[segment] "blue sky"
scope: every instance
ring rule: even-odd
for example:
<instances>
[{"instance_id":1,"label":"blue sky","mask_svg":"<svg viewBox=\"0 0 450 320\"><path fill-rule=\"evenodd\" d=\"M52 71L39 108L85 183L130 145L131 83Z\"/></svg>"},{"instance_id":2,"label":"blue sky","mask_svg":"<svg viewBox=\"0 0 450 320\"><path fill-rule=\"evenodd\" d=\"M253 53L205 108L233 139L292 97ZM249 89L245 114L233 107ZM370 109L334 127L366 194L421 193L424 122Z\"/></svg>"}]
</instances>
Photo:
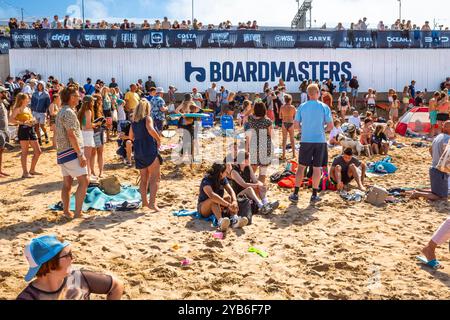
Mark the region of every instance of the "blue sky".
<instances>
[{"instance_id":1,"label":"blue sky","mask_svg":"<svg viewBox=\"0 0 450 320\"><path fill-rule=\"evenodd\" d=\"M194 0L194 16L204 23L212 23L217 24L228 19L234 23L256 19L260 25L273 26L289 26L297 8L296 0ZM85 0L86 17L95 21L103 19L110 21L127 17L130 21L140 22L145 18L151 21L167 16L172 20L191 19L191 0ZM399 12L398 0L313 0L312 18L314 27L319 27L326 23L328 27L333 27L339 22L343 22L345 27L363 17L368 17L369 26L375 27L380 20L390 24L398 18ZM25 9L25 17L52 17L54 13L62 16L68 12L73 16L81 16L80 11L81 0L0 0L0 19L4 20L12 16L20 17L20 7ZM409 19L421 26L426 19L433 24L434 18L436 23L450 26L450 0L427 0L425 6L423 0L402 0L402 18Z\"/></svg>"}]
</instances>

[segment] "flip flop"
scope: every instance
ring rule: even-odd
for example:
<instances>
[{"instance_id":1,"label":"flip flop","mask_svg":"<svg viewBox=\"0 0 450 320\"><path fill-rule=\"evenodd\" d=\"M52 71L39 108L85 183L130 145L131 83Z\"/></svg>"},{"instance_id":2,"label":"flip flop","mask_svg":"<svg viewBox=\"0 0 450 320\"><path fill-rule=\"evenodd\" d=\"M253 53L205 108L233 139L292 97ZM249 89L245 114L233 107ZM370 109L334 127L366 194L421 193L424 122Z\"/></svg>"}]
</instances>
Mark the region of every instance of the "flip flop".
<instances>
[{"instance_id":1,"label":"flip flop","mask_svg":"<svg viewBox=\"0 0 450 320\"><path fill-rule=\"evenodd\" d=\"M443 268L443 267L437 259L434 259L429 261L424 257L420 256L416 256L417 259L421 262L427 266L432 268L436 270L439 269Z\"/></svg>"},{"instance_id":2,"label":"flip flop","mask_svg":"<svg viewBox=\"0 0 450 320\"><path fill-rule=\"evenodd\" d=\"M250 247L248 250L248 252L254 252L261 256L261 257L266 258L269 256L265 251L258 249L254 247Z\"/></svg>"}]
</instances>

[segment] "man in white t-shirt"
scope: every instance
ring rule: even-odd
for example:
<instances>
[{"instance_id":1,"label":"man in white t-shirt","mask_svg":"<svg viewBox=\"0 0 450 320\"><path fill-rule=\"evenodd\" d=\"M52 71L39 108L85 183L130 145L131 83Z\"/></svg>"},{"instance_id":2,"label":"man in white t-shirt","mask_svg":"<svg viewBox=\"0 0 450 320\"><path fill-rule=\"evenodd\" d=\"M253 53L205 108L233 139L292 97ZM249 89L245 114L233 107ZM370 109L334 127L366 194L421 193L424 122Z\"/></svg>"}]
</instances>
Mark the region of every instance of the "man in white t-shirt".
<instances>
[{"instance_id":1,"label":"man in white t-shirt","mask_svg":"<svg viewBox=\"0 0 450 320\"><path fill-rule=\"evenodd\" d=\"M361 122L360 117L358 111L354 111L352 116L348 118L348 123L355 125L357 129L360 129L361 127Z\"/></svg>"},{"instance_id":2,"label":"man in white t-shirt","mask_svg":"<svg viewBox=\"0 0 450 320\"><path fill-rule=\"evenodd\" d=\"M37 80L36 79L32 79L30 80L29 80L28 84L22 89L22 93L28 94L30 98L30 100L35 90L37 84Z\"/></svg>"},{"instance_id":3,"label":"man in white t-shirt","mask_svg":"<svg viewBox=\"0 0 450 320\"><path fill-rule=\"evenodd\" d=\"M192 96L194 103L198 106L196 107L202 108L203 97L202 96L198 91L197 88L193 88L193 91Z\"/></svg>"},{"instance_id":4,"label":"man in white t-shirt","mask_svg":"<svg viewBox=\"0 0 450 320\"><path fill-rule=\"evenodd\" d=\"M211 87L206 90L207 107L215 111L217 115L220 111L220 108L217 112L218 98L218 92L216 88L216 83L212 83Z\"/></svg>"}]
</instances>

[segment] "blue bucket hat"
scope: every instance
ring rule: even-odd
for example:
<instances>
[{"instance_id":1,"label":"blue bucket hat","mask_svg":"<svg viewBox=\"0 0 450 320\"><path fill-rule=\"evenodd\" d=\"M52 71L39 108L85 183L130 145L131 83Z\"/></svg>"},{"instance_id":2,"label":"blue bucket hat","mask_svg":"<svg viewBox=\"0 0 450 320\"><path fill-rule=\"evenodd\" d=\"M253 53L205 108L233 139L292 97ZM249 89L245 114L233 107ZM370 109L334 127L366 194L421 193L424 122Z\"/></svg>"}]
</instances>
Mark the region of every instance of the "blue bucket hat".
<instances>
[{"instance_id":1,"label":"blue bucket hat","mask_svg":"<svg viewBox=\"0 0 450 320\"><path fill-rule=\"evenodd\" d=\"M63 243L59 241L55 235L46 235L48 236L43 236L32 239L29 244L25 248L25 256L30 266L27 274L24 279L28 282L32 280L38 272L42 265L50 260L57 255L66 247L71 244L66 241Z\"/></svg>"}]
</instances>

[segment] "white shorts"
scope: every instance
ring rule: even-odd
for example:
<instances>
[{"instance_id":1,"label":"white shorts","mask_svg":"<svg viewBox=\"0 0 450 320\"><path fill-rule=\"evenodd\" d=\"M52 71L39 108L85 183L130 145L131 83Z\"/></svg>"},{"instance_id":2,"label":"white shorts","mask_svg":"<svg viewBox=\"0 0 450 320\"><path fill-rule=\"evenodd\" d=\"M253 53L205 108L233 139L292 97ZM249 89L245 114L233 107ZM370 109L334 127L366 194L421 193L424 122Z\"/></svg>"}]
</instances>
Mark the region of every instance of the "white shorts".
<instances>
[{"instance_id":1,"label":"white shorts","mask_svg":"<svg viewBox=\"0 0 450 320\"><path fill-rule=\"evenodd\" d=\"M35 118L38 123L44 125L46 121L46 113L41 113L33 111L32 114L34 118Z\"/></svg>"},{"instance_id":2,"label":"white shorts","mask_svg":"<svg viewBox=\"0 0 450 320\"><path fill-rule=\"evenodd\" d=\"M73 178L76 178L85 175L87 175L87 167L81 167L78 159L74 159L74 160L67 162L63 164L59 164L63 177L70 176Z\"/></svg>"},{"instance_id":3,"label":"white shorts","mask_svg":"<svg viewBox=\"0 0 450 320\"><path fill-rule=\"evenodd\" d=\"M94 132L91 130L84 130L82 131L83 143L84 147L95 147L94 136Z\"/></svg>"}]
</instances>

